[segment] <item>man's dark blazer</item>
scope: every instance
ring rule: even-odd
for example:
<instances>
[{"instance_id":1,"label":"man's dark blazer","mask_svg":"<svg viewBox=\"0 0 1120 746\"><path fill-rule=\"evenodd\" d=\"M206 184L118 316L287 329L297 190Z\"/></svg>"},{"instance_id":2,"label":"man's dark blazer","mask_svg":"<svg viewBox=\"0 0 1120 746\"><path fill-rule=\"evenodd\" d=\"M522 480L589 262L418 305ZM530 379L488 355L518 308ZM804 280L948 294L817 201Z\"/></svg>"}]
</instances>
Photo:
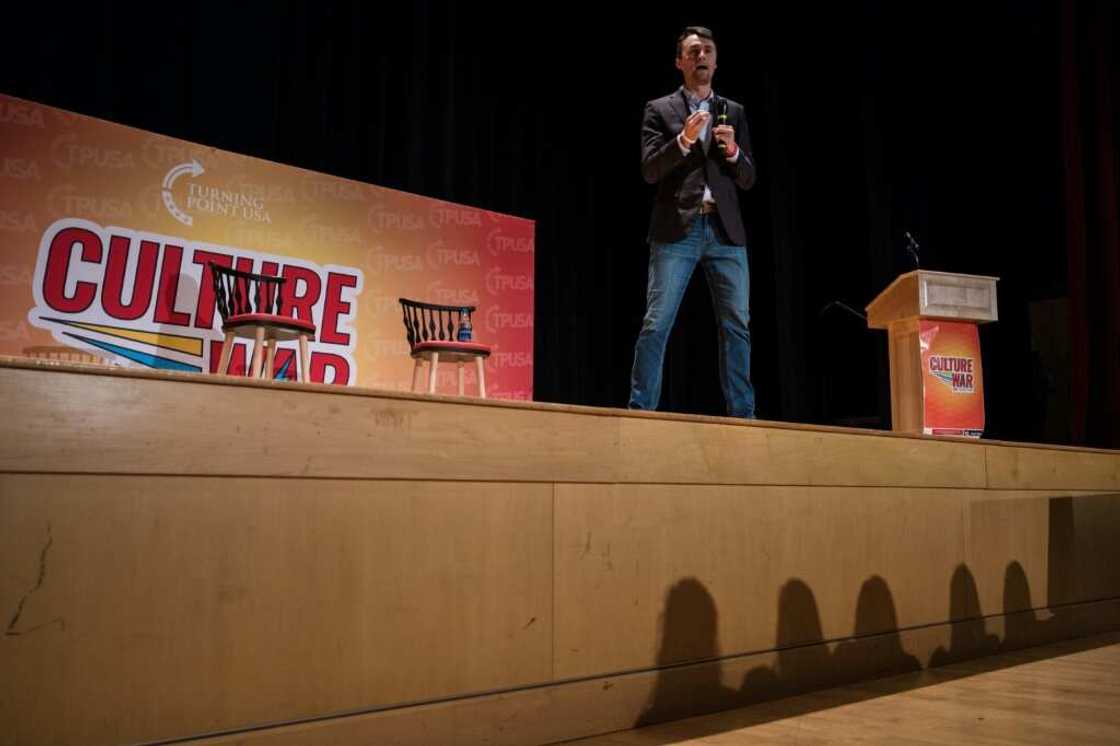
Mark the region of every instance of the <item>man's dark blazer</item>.
<instances>
[{"instance_id":1,"label":"man's dark blazer","mask_svg":"<svg viewBox=\"0 0 1120 746\"><path fill-rule=\"evenodd\" d=\"M741 155L734 164L728 162L714 142L705 154L703 142L697 141L686 157L681 151L676 137L683 129L690 112L683 89L647 103L642 124L642 172L646 182L658 185L648 235L650 242L669 243L684 240L690 222L699 212L706 182L715 200L720 220L729 242L746 246L746 236L736 187L746 190L754 184L756 173L750 148L748 129L743 106L728 99L728 124L734 128ZM714 104L708 130L715 126Z\"/></svg>"}]
</instances>

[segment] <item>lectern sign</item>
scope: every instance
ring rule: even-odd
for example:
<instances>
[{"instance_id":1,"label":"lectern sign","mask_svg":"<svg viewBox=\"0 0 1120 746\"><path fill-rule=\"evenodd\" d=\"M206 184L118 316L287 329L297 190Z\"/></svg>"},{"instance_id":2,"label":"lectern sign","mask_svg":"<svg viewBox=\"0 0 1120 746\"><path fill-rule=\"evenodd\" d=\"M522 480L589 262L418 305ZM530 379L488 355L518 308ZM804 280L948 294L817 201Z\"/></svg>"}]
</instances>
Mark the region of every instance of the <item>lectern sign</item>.
<instances>
[{"instance_id":1,"label":"lectern sign","mask_svg":"<svg viewBox=\"0 0 1120 746\"><path fill-rule=\"evenodd\" d=\"M924 407L923 429L926 434L980 437L984 427L983 386L978 329L974 323L921 319L919 325Z\"/></svg>"}]
</instances>

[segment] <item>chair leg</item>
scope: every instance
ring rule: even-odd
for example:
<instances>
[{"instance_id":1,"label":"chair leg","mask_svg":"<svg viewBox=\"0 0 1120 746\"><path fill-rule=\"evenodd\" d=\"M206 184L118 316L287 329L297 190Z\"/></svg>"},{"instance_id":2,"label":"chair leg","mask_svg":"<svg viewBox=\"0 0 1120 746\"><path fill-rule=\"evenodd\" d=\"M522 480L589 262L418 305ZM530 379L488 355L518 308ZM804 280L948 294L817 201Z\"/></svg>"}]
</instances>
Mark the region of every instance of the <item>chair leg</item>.
<instances>
[{"instance_id":1,"label":"chair leg","mask_svg":"<svg viewBox=\"0 0 1120 746\"><path fill-rule=\"evenodd\" d=\"M458 396L464 396L465 392L464 370L464 366L462 362L459 362L457 366L458 368Z\"/></svg>"},{"instance_id":2,"label":"chair leg","mask_svg":"<svg viewBox=\"0 0 1120 746\"><path fill-rule=\"evenodd\" d=\"M486 393L484 367L484 360L482 356L477 356L475 359L477 368L479 392L479 398L486 399Z\"/></svg>"},{"instance_id":3,"label":"chair leg","mask_svg":"<svg viewBox=\"0 0 1120 746\"><path fill-rule=\"evenodd\" d=\"M252 358L250 377L254 379L259 378L261 370L262 357L265 329L259 326L256 329L255 341Z\"/></svg>"},{"instance_id":4,"label":"chair leg","mask_svg":"<svg viewBox=\"0 0 1120 746\"><path fill-rule=\"evenodd\" d=\"M274 376L274 366L277 341L274 337L268 340L266 364L265 369L262 374L262 378L267 379L272 379Z\"/></svg>"},{"instance_id":5,"label":"chair leg","mask_svg":"<svg viewBox=\"0 0 1120 746\"><path fill-rule=\"evenodd\" d=\"M234 340L235 336L233 332L226 332L224 338L218 370L217 372L222 375L227 375L231 359L234 345Z\"/></svg>"},{"instance_id":6,"label":"chair leg","mask_svg":"<svg viewBox=\"0 0 1120 746\"><path fill-rule=\"evenodd\" d=\"M430 363L429 377L428 394L435 393L436 387L437 369L439 358L439 352L433 352L431 356Z\"/></svg>"},{"instance_id":7,"label":"chair leg","mask_svg":"<svg viewBox=\"0 0 1120 746\"><path fill-rule=\"evenodd\" d=\"M301 334L298 336L299 344L300 366L298 371L297 382L310 382L310 377L309 362L310 360L308 342L308 338L306 334Z\"/></svg>"},{"instance_id":8,"label":"chair leg","mask_svg":"<svg viewBox=\"0 0 1120 746\"><path fill-rule=\"evenodd\" d=\"M414 366L411 389L412 392L416 392L419 381L419 377L422 366L423 360L421 357L416 357Z\"/></svg>"}]
</instances>

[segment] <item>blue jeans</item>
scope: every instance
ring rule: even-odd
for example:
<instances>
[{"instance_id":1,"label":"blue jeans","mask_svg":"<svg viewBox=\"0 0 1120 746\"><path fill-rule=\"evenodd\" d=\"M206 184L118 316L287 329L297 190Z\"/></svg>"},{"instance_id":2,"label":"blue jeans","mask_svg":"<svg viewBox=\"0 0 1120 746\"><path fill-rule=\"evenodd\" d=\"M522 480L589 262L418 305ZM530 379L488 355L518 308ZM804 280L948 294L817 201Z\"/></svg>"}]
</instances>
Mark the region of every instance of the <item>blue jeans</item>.
<instances>
[{"instance_id":1,"label":"blue jeans","mask_svg":"<svg viewBox=\"0 0 1120 746\"><path fill-rule=\"evenodd\" d=\"M659 402L665 347L682 299L697 263L701 264L707 277L719 330L719 362L720 380L729 416L754 418L755 394L750 376L749 285L749 266L745 247L721 243L710 216L698 215L690 225L688 234L682 241L666 244L651 244L647 296L647 309L636 345L631 379L630 408L655 410Z\"/></svg>"}]
</instances>

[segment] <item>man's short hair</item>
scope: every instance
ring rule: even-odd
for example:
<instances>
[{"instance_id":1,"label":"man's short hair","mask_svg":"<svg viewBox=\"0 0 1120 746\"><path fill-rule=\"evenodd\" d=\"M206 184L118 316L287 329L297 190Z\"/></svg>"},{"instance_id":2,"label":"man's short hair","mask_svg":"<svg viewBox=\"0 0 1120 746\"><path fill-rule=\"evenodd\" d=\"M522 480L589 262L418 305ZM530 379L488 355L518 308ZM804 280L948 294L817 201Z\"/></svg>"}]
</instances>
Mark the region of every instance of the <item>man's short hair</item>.
<instances>
[{"instance_id":1,"label":"man's short hair","mask_svg":"<svg viewBox=\"0 0 1120 746\"><path fill-rule=\"evenodd\" d=\"M711 30L706 27L696 26L689 26L684 28L678 37L677 42L677 58L681 57L683 50L683 41L688 37L692 35L696 35L701 38L708 40L715 44L714 36Z\"/></svg>"}]
</instances>

